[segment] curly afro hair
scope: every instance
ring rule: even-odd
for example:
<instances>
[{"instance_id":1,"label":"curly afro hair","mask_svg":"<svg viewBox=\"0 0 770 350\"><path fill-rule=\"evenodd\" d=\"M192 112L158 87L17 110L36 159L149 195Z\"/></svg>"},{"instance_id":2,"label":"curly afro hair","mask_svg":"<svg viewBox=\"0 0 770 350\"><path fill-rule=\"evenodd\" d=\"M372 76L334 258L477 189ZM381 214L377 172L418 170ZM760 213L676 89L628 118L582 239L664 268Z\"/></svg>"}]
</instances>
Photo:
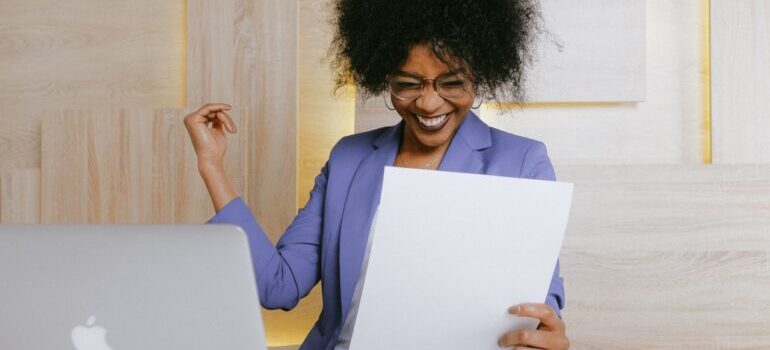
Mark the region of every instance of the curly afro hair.
<instances>
[{"instance_id":1,"label":"curly afro hair","mask_svg":"<svg viewBox=\"0 0 770 350\"><path fill-rule=\"evenodd\" d=\"M407 58L410 47L418 43L428 44L439 59L453 69L462 69L472 71L474 94L497 100L500 92L516 101L524 101L523 83L525 70L532 63L535 38L541 29L541 17L537 0L335 0L332 22L336 29L329 52L336 75L336 88L355 83L364 96L378 95L386 90L385 77L403 65Z\"/></svg>"}]
</instances>

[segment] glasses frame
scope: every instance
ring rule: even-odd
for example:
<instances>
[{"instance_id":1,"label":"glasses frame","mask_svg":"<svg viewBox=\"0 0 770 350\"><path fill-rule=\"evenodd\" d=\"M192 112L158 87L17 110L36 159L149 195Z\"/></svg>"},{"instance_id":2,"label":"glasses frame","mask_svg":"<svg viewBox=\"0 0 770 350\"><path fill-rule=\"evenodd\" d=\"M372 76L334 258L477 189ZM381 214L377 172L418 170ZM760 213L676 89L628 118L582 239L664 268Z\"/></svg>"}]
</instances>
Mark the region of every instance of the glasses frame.
<instances>
[{"instance_id":1,"label":"glasses frame","mask_svg":"<svg viewBox=\"0 0 770 350\"><path fill-rule=\"evenodd\" d=\"M387 85L390 95L401 101L407 101L409 102L414 101L422 97L425 91L425 86L429 83L431 84L434 90L439 96L446 100L454 100L462 98L471 93L470 88L472 81L471 77L464 71L449 71L433 78L424 78L408 72L402 71L396 71L393 75L389 75L387 79ZM410 99L404 98L395 94L392 90L392 82L393 76L403 76L413 78L421 81L420 94L414 98ZM436 81L447 76L458 76L462 78L464 83L463 89L466 93L461 96L455 97L446 97L439 92Z\"/></svg>"}]
</instances>

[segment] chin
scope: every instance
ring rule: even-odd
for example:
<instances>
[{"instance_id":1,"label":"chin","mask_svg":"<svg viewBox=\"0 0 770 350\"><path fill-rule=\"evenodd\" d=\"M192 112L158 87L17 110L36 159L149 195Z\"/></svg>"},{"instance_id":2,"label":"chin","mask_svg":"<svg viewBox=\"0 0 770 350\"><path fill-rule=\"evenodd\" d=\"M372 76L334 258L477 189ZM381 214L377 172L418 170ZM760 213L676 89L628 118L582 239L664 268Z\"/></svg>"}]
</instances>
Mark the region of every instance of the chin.
<instances>
[{"instance_id":1,"label":"chin","mask_svg":"<svg viewBox=\"0 0 770 350\"><path fill-rule=\"evenodd\" d=\"M456 128L446 127L442 130L436 133L427 134L420 130L415 131L413 126L409 125L410 128L418 143L423 146L427 148L437 148L447 144L451 141L451 139L453 132Z\"/></svg>"}]
</instances>

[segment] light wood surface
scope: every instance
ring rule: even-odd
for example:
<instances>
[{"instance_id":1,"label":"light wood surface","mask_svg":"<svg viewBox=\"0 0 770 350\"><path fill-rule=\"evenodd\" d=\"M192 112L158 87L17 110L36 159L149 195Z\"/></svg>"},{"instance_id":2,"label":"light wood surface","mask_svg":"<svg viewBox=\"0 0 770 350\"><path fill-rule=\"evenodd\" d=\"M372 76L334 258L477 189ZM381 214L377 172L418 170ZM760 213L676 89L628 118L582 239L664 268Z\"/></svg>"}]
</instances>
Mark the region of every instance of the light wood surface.
<instances>
[{"instance_id":1,"label":"light wood surface","mask_svg":"<svg viewBox=\"0 0 770 350\"><path fill-rule=\"evenodd\" d=\"M663 166L557 166L557 176L561 181L576 182L576 196L569 224L570 230L580 234L567 234L566 246L576 249L608 249L642 251L671 251L758 250L763 251L770 250L770 174L767 166L695 166Z\"/></svg>"},{"instance_id":2,"label":"light wood surface","mask_svg":"<svg viewBox=\"0 0 770 350\"><path fill-rule=\"evenodd\" d=\"M0 223L5 224L34 223L38 223L40 219L40 168L26 169L9 170L0 172Z\"/></svg>"},{"instance_id":3,"label":"light wood surface","mask_svg":"<svg viewBox=\"0 0 770 350\"><path fill-rule=\"evenodd\" d=\"M297 35L298 0L280 0L260 1L236 0L235 5L234 25L235 43L235 73L234 105L249 108L248 127L243 129L249 136L250 140L245 150L247 169L246 199L263 227L275 243L297 212L296 194L297 164L297 114L298 94L297 71Z\"/></svg>"},{"instance_id":4,"label":"light wood surface","mask_svg":"<svg viewBox=\"0 0 770 350\"><path fill-rule=\"evenodd\" d=\"M711 0L712 26L712 36L713 118L713 162L727 164L756 163L770 163L770 105L767 100L770 95L770 53L770 4L765 0Z\"/></svg>"},{"instance_id":5,"label":"light wood surface","mask_svg":"<svg viewBox=\"0 0 770 350\"><path fill-rule=\"evenodd\" d=\"M163 110L118 109L114 110L64 110L47 112L42 121L41 221L45 223L198 223L212 215L213 205L197 170L197 160L182 121L188 110ZM243 191L245 172L238 149L245 147L247 135L240 133L228 138L228 152L226 156L226 168L238 190ZM234 111L231 116L239 123L246 111Z\"/></svg>"},{"instance_id":6,"label":"light wood surface","mask_svg":"<svg viewBox=\"0 0 770 350\"><path fill-rule=\"evenodd\" d=\"M235 53L234 39L235 1L187 0L187 27L186 102L188 107L194 107L210 102L216 102L233 103L235 74L234 67L236 58Z\"/></svg>"},{"instance_id":7,"label":"light wood surface","mask_svg":"<svg viewBox=\"0 0 770 350\"><path fill-rule=\"evenodd\" d=\"M38 105L26 106L22 104L18 104L8 103L3 109L2 116L3 126L0 130L0 155L0 169L9 170L36 168L40 168L40 109Z\"/></svg>"},{"instance_id":8,"label":"light wood surface","mask_svg":"<svg viewBox=\"0 0 770 350\"><path fill-rule=\"evenodd\" d=\"M184 1L96 1L6 0L0 2L0 12L3 16L0 34L0 104L4 106L35 107L43 105L59 108L128 107L139 105L144 107L181 106L183 92L183 75Z\"/></svg>"},{"instance_id":9,"label":"light wood surface","mask_svg":"<svg viewBox=\"0 0 770 350\"><path fill-rule=\"evenodd\" d=\"M561 257L562 276L565 280L567 304L563 314L574 349L765 349L770 343L770 293L770 265L767 260L770 249L770 165L747 165L743 166L561 166L556 171L561 180L575 183L574 203Z\"/></svg>"}]
</instances>

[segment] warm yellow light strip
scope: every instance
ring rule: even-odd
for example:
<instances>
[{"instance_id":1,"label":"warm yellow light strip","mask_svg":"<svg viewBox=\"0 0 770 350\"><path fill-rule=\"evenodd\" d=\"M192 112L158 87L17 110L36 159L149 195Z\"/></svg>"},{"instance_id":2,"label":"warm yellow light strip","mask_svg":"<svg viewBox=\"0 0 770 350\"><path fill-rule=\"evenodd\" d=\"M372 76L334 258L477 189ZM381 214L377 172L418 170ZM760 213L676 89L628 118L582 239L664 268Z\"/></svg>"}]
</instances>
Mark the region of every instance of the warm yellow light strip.
<instances>
[{"instance_id":1,"label":"warm yellow light strip","mask_svg":"<svg viewBox=\"0 0 770 350\"><path fill-rule=\"evenodd\" d=\"M703 162L707 164L712 164L712 126L711 113L712 109L711 82L711 32L710 0L701 0L701 8L703 28L701 40L701 47L703 60L702 93L703 122L702 126L703 142Z\"/></svg>"}]
</instances>

